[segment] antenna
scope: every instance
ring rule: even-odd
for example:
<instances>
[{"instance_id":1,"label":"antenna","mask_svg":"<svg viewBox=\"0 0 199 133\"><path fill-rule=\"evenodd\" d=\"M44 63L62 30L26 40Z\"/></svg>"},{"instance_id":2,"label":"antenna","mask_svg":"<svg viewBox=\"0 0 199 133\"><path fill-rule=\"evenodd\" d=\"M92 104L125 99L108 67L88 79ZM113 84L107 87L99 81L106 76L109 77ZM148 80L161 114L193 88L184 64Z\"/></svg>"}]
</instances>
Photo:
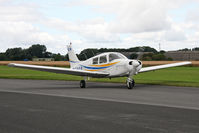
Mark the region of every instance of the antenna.
<instances>
[{"instance_id":1,"label":"antenna","mask_svg":"<svg viewBox=\"0 0 199 133\"><path fill-rule=\"evenodd\" d=\"M161 44L159 42L159 53L161 50Z\"/></svg>"}]
</instances>

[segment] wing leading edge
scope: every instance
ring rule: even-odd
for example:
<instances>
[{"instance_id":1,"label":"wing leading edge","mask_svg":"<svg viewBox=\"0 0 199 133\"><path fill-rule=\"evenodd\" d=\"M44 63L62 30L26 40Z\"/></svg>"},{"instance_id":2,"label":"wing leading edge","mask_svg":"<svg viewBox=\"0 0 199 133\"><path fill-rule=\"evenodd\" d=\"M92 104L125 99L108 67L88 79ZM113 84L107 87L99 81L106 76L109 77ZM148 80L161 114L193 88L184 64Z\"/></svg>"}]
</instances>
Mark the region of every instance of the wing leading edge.
<instances>
[{"instance_id":1,"label":"wing leading edge","mask_svg":"<svg viewBox=\"0 0 199 133\"><path fill-rule=\"evenodd\" d=\"M45 66L31 65L23 64L12 63L8 64L8 66L13 67L25 68L26 69L37 70L56 73L68 74L80 76L98 77L105 77L109 75L109 73L98 72L94 72L81 70L71 69L67 68L53 67Z\"/></svg>"},{"instance_id":2,"label":"wing leading edge","mask_svg":"<svg viewBox=\"0 0 199 133\"><path fill-rule=\"evenodd\" d=\"M156 70L161 69L172 67L180 66L187 65L191 64L191 62L178 62L180 63L176 63L161 65L148 67L142 68L139 72L139 73L144 72L152 71Z\"/></svg>"}]
</instances>

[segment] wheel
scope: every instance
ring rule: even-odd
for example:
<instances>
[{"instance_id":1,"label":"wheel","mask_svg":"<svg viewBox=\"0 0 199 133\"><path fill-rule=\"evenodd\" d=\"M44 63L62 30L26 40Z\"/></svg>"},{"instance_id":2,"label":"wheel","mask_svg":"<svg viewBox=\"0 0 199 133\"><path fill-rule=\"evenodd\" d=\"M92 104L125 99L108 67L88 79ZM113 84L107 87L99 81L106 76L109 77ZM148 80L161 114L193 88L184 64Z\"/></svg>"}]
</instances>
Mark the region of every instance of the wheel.
<instances>
[{"instance_id":1,"label":"wheel","mask_svg":"<svg viewBox=\"0 0 199 133\"><path fill-rule=\"evenodd\" d=\"M132 87L136 86L135 85L135 82L132 78Z\"/></svg>"},{"instance_id":2,"label":"wheel","mask_svg":"<svg viewBox=\"0 0 199 133\"><path fill-rule=\"evenodd\" d=\"M86 83L85 80L81 80L80 83L80 88L85 88L86 87Z\"/></svg>"},{"instance_id":3,"label":"wheel","mask_svg":"<svg viewBox=\"0 0 199 133\"><path fill-rule=\"evenodd\" d=\"M131 80L127 79L127 83L126 81L127 85L128 90L129 89L133 89L134 85L135 85L135 81L133 79Z\"/></svg>"},{"instance_id":4,"label":"wheel","mask_svg":"<svg viewBox=\"0 0 199 133\"><path fill-rule=\"evenodd\" d=\"M128 89L132 89L133 87L131 82L127 82L127 87Z\"/></svg>"}]
</instances>

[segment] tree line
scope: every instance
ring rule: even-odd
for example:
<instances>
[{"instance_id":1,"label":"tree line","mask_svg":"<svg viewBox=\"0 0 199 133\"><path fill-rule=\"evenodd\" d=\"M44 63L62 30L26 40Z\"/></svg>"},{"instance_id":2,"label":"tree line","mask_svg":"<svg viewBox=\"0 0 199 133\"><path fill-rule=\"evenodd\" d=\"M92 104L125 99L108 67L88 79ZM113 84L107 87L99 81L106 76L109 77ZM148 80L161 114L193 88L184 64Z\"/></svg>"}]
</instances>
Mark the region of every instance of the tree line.
<instances>
[{"instance_id":1,"label":"tree line","mask_svg":"<svg viewBox=\"0 0 199 133\"><path fill-rule=\"evenodd\" d=\"M30 48L23 49L19 47L17 48L10 48L5 51L7 52L1 53L0 54L0 59L1 61L12 60L18 61L19 60L31 60L34 58L52 58L56 61L68 61L68 54L64 55L52 53L47 51L47 49L45 45L35 44L29 47ZM140 47L134 47L126 49L124 48L99 48L101 49L91 48L85 49L80 52L80 54L77 54L78 58L81 60L85 60L94 56L101 53L106 52L135 52L131 54L129 58L132 59L136 59L138 56L139 55L135 53L138 52L140 53L145 52L149 52L144 54L143 53L141 60L173 60L170 58L166 58L164 54L165 52L166 51L161 51L159 52L155 49L148 46L144 46ZM181 49L178 51L199 51L199 47L195 47L197 48L190 49L184 48L186 49Z\"/></svg>"},{"instance_id":2,"label":"tree line","mask_svg":"<svg viewBox=\"0 0 199 133\"><path fill-rule=\"evenodd\" d=\"M16 61L23 60L32 60L34 58L54 58L55 61L68 60L68 56L66 55L61 55L60 53L56 54L54 53L48 52L46 47L45 45L35 44L26 49L22 49L21 47L15 48L10 48L5 51L7 52L1 53L0 54L0 59L1 61L12 60Z\"/></svg>"},{"instance_id":3,"label":"tree line","mask_svg":"<svg viewBox=\"0 0 199 133\"><path fill-rule=\"evenodd\" d=\"M194 47L196 48L191 48L193 49L186 48L178 50L179 51L199 51L199 47Z\"/></svg>"},{"instance_id":4,"label":"tree line","mask_svg":"<svg viewBox=\"0 0 199 133\"><path fill-rule=\"evenodd\" d=\"M19 60L31 60L34 58L54 58L55 61L61 61L68 60L68 54L64 55L59 54L61 53L56 54L54 53L48 52L46 47L45 45L35 44L26 49L22 49L21 47L15 48L10 48L5 51L7 52L1 53L0 54L0 59L1 61L12 60L18 61ZM127 49L121 48L115 49L117 48L110 48L90 49L85 49L80 52L80 54L77 54L78 58L81 60L85 60L96 55L100 53L107 52L145 52L149 52L158 53L156 52L158 51L153 48L146 46L142 47L135 47Z\"/></svg>"},{"instance_id":5,"label":"tree line","mask_svg":"<svg viewBox=\"0 0 199 133\"><path fill-rule=\"evenodd\" d=\"M80 60L84 60L94 56L95 55L106 52L147 52L158 53L157 50L148 46L143 46L141 47L134 47L126 49L124 48L108 48L92 49L84 49L83 52L82 50L78 56ZM132 59L137 58L137 55L133 54L129 57Z\"/></svg>"}]
</instances>

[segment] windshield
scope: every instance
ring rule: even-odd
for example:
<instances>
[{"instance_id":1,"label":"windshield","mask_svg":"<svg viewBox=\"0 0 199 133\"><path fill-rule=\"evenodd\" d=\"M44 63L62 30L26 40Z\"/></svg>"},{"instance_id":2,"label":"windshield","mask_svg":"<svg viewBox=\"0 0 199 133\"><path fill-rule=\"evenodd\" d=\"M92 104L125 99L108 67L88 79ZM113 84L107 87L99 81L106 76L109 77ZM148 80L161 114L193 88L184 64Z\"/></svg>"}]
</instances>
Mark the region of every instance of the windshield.
<instances>
[{"instance_id":1,"label":"windshield","mask_svg":"<svg viewBox=\"0 0 199 133\"><path fill-rule=\"evenodd\" d=\"M125 55L124 57L123 55L119 53L115 54L116 53L113 53L109 54L109 62L110 62L116 59L125 59Z\"/></svg>"}]
</instances>

